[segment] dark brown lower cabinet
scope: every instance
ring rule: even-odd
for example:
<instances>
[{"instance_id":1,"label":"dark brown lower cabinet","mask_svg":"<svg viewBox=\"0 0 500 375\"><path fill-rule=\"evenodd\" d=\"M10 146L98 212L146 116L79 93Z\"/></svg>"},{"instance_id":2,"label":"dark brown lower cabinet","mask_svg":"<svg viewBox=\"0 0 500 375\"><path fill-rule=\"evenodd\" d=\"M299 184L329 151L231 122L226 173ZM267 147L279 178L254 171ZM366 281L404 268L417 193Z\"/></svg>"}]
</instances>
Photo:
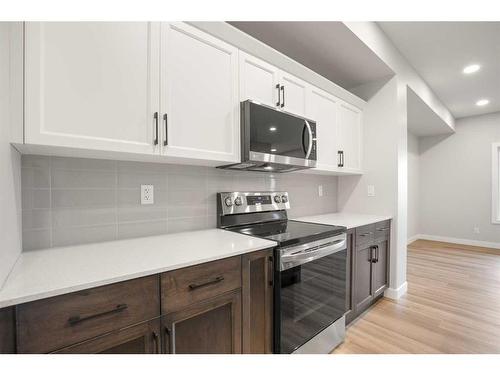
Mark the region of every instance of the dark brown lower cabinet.
<instances>
[{"instance_id":1,"label":"dark brown lower cabinet","mask_svg":"<svg viewBox=\"0 0 500 375\"><path fill-rule=\"evenodd\" d=\"M375 298L382 294L388 285L388 255L389 239L387 238L376 242L374 245L375 261L372 266L373 280L373 292Z\"/></svg>"},{"instance_id":2,"label":"dark brown lower cabinet","mask_svg":"<svg viewBox=\"0 0 500 375\"><path fill-rule=\"evenodd\" d=\"M14 307L7 307L9 308L0 309L0 354L12 354L16 352L15 333L15 312Z\"/></svg>"},{"instance_id":3,"label":"dark brown lower cabinet","mask_svg":"<svg viewBox=\"0 0 500 375\"><path fill-rule=\"evenodd\" d=\"M364 311L380 297L381 297L388 286L389 276L390 229L391 221L385 221L357 228L355 230L353 258L351 295L352 301L352 310L346 316L347 324Z\"/></svg>"},{"instance_id":4,"label":"dark brown lower cabinet","mask_svg":"<svg viewBox=\"0 0 500 375\"><path fill-rule=\"evenodd\" d=\"M175 354L220 354L241 353L241 288L210 299L195 303L181 310L165 315L163 319L163 339L166 353Z\"/></svg>"},{"instance_id":5,"label":"dark brown lower cabinet","mask_svg":"<svg viewBox=\"0 0 500 375\"><path fill-rule=\"evenodd\" d=\"M243 327L242 332L242 352L248 354L261 354L272 353L273 333L273 250L271 249L248 254L242 257L242 300L243 310L242 323Z\"/></svg>"},{"instance_id":6,"label":"dark brown lower cabinet","mask_svg":"<svg viewBox=\"0 0 500 375\"><path fill-rule=\"evenodd\" d=\"M53 352L59 354L160 354L162 351L160 329L160 319L156 319L150 321L115 331L81 343Z\"/></svg>"},{"instance_id":7,"label":"dark brown lower cabinet","mask_svg":"<svg viewBox=\"0 0 500 375\"><path fill-rule=\"evenodd\" d=\"M363 310L368 306L373 298L372 271L372 256L373 250L371 245L365 245L355 249L355 255L354 272L355 276L354 285L354 304L356 312Z\"/></svg>"}]
</instances>

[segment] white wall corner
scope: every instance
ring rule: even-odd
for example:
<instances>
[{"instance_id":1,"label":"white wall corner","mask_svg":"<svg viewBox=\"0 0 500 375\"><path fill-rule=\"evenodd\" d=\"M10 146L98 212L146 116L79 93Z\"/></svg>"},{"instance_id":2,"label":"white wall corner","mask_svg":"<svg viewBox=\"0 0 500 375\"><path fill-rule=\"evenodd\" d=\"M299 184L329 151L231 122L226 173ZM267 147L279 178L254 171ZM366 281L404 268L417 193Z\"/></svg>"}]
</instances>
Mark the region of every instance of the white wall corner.
<instances>
[{"instance_id":1,"label":"white wall corner","mask_svg":"<svg viewBox=\"0 0 500 375\"><path fill-rule=\"evenodd\" d=\"M389 288L384 292L384 296L387 298L391 299L396 300L400 298L407 293L408 284L406 280L404 283L397 288Z\"/></svg>"}]
</instances>

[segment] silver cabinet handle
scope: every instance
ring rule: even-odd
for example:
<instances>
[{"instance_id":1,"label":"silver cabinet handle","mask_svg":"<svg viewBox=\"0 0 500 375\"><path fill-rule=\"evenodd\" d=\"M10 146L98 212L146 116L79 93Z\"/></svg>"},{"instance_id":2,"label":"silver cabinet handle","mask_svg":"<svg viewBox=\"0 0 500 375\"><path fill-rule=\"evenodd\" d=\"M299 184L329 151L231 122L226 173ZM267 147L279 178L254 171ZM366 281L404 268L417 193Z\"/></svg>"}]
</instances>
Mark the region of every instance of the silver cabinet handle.
<instances>
[{"instance_id":1,"label":"silver cabinet handle","mask_svg":"<svg viewBox=\"0 0 500 375\"><path fill-rule=\"evenodd\" d=\"M365 232L367 233L362 233L358 235L361 237L365 237L373 234L373 232Z\"/></svg>"},{"instance_id":2,"label":"silver cabinet handle","mask_svg":"<svg viewBox=\"0 0 500 375\"><path fill-rule=\"evenodd\" d=\"M154 113L155 131L155 135L154 142L153 142L155 146L158 145L159 130L158 127L158 112L156 112Z\"/></svg>"},{"instance_id":3,"label":"silver cabinet handle","mask_svg":"<svg viewBox=\"0 0 500 375\"><path fill-rule=\"evenodd\" d=\"M380 228L376 229L377 231L382 232L390 230L390 228Z\"/></svg>"},{"instance_id":4,"label":"silver cabinet handle","mask_svg":"<svg viewBox=\"0 0 500 375\"><path fill-rule=\"evenodd\" d=\"M163 144L165 146L169 145L168 144L168 116L166 112L163 116L163 118L165 125L165 138Z\"/></svg>"},{"instance_id":5,"label":"silver cabinet handle","mask_svg":"<svg viewBox=\"0 0 500 375\"><path fill-rule=\"evenodd\" d=\"M168 342L167 340L168 346L168 354L175 354L175 325L172 325L172 330L170 329L171 328L165 327L165 332L168 336Z\"/></svg>"},{"instance_id":6,"label":"silver cabinet handle","mask_svg":"<svg viewBox=\"0 0 500 375\"><path fill-rule=\"evenodd\" d=\"M280 84L276 84L276 88L278 92L278 100L276 104L277 107L278 105L278 108L281 104L281 97Z\"/></svg>"},{"instance_id":7,"label":"silver cabinet handle","mask_svg":"<svg viewBox=\"0 0 500 375\"><path fill-rule=\"evenodd\" d=\"M160 339L160 338L157 332L154 332L152 333L153 337L153 341L154 339L156 353L154 354L161 354Z\"/></svg>"}]
</instances>

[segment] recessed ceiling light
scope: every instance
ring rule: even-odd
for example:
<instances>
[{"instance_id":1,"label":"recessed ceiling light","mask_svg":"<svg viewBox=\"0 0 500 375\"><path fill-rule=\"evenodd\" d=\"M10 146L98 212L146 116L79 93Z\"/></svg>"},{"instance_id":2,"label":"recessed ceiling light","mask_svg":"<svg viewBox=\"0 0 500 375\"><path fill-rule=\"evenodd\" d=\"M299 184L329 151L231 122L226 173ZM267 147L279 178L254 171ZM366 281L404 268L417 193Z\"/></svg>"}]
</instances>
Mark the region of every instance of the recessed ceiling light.
<instances>
[{"instance_id":1,"label":"recessed ceiling light","mask_svg":"<svg viewBox=\"0 0 500 375\"><path fill-rule=\"evenodd\" d=\"M467 66L463 69L463 73L466 74L471 74L477 72L482 67L478 64L472 64Z\"/></svg>"},{"instance_id":2,"label":"recessed ceiling light","mask_svg":"<svg viewBox=\"0 0 500 375\"><path fill-rule=\"evenodd\" d=\"M476 103L477 106L484 106L488 104L489 104L490 101L487 99L480 99L482 100L478 100Z\"/></svg>"},{"instance_id":3,"label":"recessed ceiling light","mask_svg":"<svg viewBox=\"0 0 500 375\"><path fill-rule=\"evenodd\" d=\"M272 126L268 129L273 132L276 131L276 127L274 126Z\"/></svg>"},{"instance_id":4,"label":"recessed ceiling light","mask_svg":"<svg viewBox=\"0 0 500 375\"><path fill-rule=\"evenodd\" d=\"M278 150L275 148L271 148L270 150L271 152L275 152Z\"/></svg>"}]
</instances>

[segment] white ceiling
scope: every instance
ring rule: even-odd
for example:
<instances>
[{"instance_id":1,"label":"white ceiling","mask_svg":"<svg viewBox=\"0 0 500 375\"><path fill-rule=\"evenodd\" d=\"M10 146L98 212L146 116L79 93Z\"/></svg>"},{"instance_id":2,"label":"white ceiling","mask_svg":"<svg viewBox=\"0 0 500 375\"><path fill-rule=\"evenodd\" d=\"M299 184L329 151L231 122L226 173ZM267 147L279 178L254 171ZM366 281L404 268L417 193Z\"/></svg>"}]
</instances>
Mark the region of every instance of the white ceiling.
<instances>
[{"instance_id":1,"label":"white ceiling","mask_svg":"<svg viewBox=\"0 0 500 375\"><path fill-rule=\"evenodd\" d=\"M348 90L357 86L383 79L394 74L392 70L381 60L341 22L259 22L228 22L232 25L295 60L331 81Z\"/></svg>"},{"instance_id":2,"label":"white ceiling","mask_svg":"<svg viewBox=\"0 0 500 375\"><path fill-rule=\"evenodd\" d=\"M451 112L457 118L500 111L500 22L379 22L378 24ZM476 62L482 66L481 70L474 74L466 75L462 73L463 67ZM490 100L490 104L483 107L476 106L474 102L485 97Z\"/></svg>"}]
</instances>

